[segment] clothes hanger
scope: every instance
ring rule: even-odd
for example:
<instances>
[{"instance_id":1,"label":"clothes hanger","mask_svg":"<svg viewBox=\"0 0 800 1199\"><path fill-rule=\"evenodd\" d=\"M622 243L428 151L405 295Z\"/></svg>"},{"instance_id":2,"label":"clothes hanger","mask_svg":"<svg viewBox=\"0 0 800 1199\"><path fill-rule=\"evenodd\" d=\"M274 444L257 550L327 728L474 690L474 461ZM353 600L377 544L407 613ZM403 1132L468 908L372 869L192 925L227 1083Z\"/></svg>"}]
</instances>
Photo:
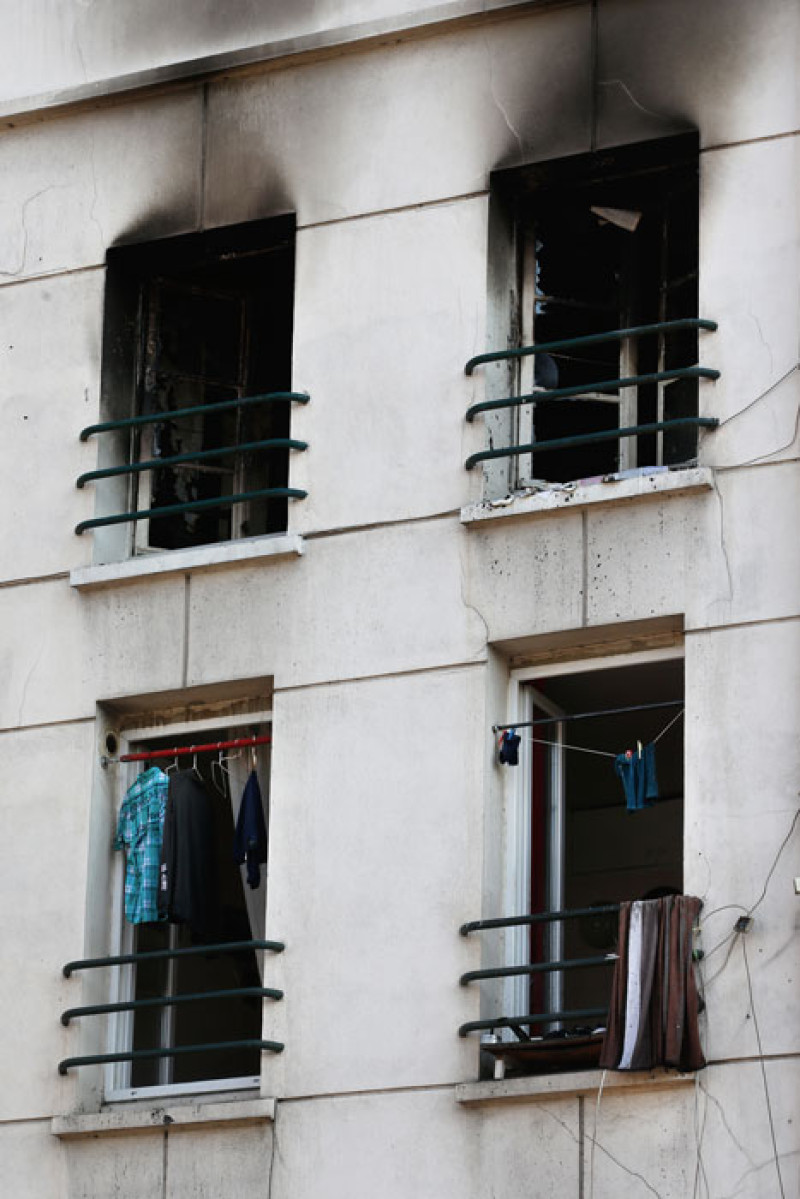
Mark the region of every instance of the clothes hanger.
<instances>
[{"instance_id":1,"label":"clothes hanger","mask_svg":"<svg viewBox=\"0 0 800 1199\"><path fill-rule=\"evenodd\" d=\"M242 756L242 751L225 755L223 750L219 750L217 759L212 761L211 766L211 771L212 783L222 796L228 793L230 786L230 780L231 772L228 763Z\"/></svg>"}]
</instances>

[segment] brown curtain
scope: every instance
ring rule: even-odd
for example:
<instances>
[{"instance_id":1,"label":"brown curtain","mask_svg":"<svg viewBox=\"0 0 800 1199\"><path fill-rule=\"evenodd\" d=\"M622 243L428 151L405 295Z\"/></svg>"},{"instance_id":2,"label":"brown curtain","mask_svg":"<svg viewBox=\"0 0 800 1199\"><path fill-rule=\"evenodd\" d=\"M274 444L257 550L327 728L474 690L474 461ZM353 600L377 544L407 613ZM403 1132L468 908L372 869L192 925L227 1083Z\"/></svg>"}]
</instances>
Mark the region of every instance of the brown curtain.
<instances>
[{"instance_id":1,"label":"brown curtain","mask_svg":"<svg viewBox=\"0 0 800 1199\"><path fill-rule=\"evenodd\" d=\"M698 1029L699 1000L692 957L693 943L692 931L702 905L698 898L686 896L669 896L661 898L620 905L618 959L615 966L607 1030L599 1062L601 1068L645 1070L658 1066L669 1066L685 1071L697 1070L705 1065Z\"/></svg>"}]
</instances>

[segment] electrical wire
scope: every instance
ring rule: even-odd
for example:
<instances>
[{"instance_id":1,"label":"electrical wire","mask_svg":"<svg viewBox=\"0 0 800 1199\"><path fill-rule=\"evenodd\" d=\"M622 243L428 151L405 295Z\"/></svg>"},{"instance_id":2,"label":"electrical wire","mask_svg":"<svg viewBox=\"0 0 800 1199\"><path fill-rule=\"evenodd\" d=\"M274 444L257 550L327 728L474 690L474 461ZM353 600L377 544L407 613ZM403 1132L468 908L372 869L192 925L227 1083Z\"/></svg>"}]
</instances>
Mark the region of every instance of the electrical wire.
<instances>
[{"instance_id":1,"label":"electrical wire","mask_svg":"<svg viewBox=\"0 0 800 1199\"><path fill-rule=\"evenodd\" d=\"M770 882L785 848L792 836L800 818L800 808L798 808L793 817L789 830L781 842L766 876L761 892L755 903L748 908L743 905L732 903L726 904L703 914L702 925L706 924L713 915L729 910L737 910L750 918L765 899ZM736 933L735 928L703 956L706 961Z\"/></svg>"},{"instance_id":2,"label":"electrical wire","mask_svg":"<svg viewBox=\"0 0 800 1199\"><path fill-rule=\"evenodd\" d=\"M791 366L786 372L765 390L734 413L720 421L717 429L723 428L728 424L751 409L758 403L769 395L796 371L800 368L800 361Z\"/></svg>"},{"instance_id":3,"label":"electrical wire","mask_svg":"<svg viewBox=\"0 0 800 1199\"><path fill-rule=\"evenodd\" d=\"M589 1191L589 1199L593 1199L594 1191L594 1167L595 1149L597 1138L597 1132L599 1117L600 1105L607 1074L607 1070L605 1068L602 1073L595 1106L593 1134L590 1152Z\"/></svg>"},{"instance_id":4,"label":"electrical wire","mask_svg":"<svg viewBox=\"0 0 800 1199\"><path fill-rule=\"evenodd\" d=\"M695 1075L695 1100L694 1121L696 1148L696 1163L694 1184L692 1194L692 1199L697 1199L700 1180L701 1176L705 1186L706 1199L710 1196L710 1191L706 1169L702 1157L702 1145L704 1137L708 1111L708 1098L701 1085L701 1075L698 1071ZM706 1098L703 1110L702 1124L699 1124L699 1106L698 1097L701 1092Z\"/></svg>"},{"instance_id":5,"label":"electrical wire","mask_svg":"<svg viewBox=\"0 0 800 1199\"><path fill-rule=\"evenodd\" d=\"M799 405L796 417L792 435L788 441L777 447L753 458L736 463L714 467L712 464L711 469L715 469L722 473L738 469L739 468L759 464L790 448L796 440L800 429L800 407Z\"/></svg>"},{"instance_id":6,"label":"electrical wire","mask_svg":"<svg viewBox=\"0 0 800 1199\"><path fill-rule=\"evenodd\" d=\"M726 944L732 940L737 934L737 930L734 928L719 942L710 950L704 954L703 961L707 963L715 953Z\"/></svg>"},{"instance_id":7,"label":"electrical wire","mask_svg":"<svg viewBox=\"0 0 800 1199\"><path fill-rule=\"evenodd\" d=\"M800 807L794 814L793 819L788 832L781 843L768 873L761 893L757 901L747 911L746 915L750 918L763 901L766 896L767 891L770 881L785 847L790 839L794 831L800 816Z\"/></svg>"},{"instance_id":8,"label":"electrical wire","mask_svg":"<svg viewBox=\"0 0 800 1199\"><path fill-rule=\"evenodd\" d=\"M762 1043L754 1000L752 982L746 948L746 936L742 935L741 941L751 1009L758 1048L769 1124L776 1170L780 1192L782 1199L786 1199L781 1172L776 1136Z\"/></svg>"},{"instance_id":9,"label":"electrical wire","mask_svg":"<svg viewBox=\"0 0 800 1199\"><path fill-rule=\"evenodd\" d=\"M747 914L747 909L742 905L734 903L730 903L712 910L704 915L704 922L714 915L727 910L737 910L743 913Z\"/></svg>"},{"instance_id":10,"label":"electrical wire","mask_svg":"<svg viewBox=\"0 0 800 1199\"><path fill-rule=\"evenodd\" d=\"M274 1170L277 1147L277 1127L278 1121L279 1101L276 1099L272 1126L271 1149L270 1155L267 1191L267 1195L266 1199L272 1199Z\"/></svg>"},{"instance_id":11,"label":"electrical wire","mask_svg":"<svg viewBox=\"0 0 800 1199\"><path fill-rule=\"evenodd\" d=\"M728 952L722 966L712 978L703 980L704 992L726 970L738 938L741 942L749 999L757 1045L775 1165L781 1197L786 1199L780 1165L776 1134L762 1041L754 997L753 985L746 945L746 930L735 927L702 957L704 969L712 956L725 945L729 944ZM739 911L749 919L766 898L768 887L783 853L795 830L800 816L800 807L794 814L788 831L780 843L764 881L760 894L754 903L748 908L736 903L725 904L704 914L703 925L714 915L729 910ZM695 1122L698 1158L696 1166L693 1199L696 1199L700 1176L702 1172L707 1196L709 1191L705 1167L702 1161L702 1146L707 1110L706 1106L699 1135L697 1131L697 1118ZM695 1111L697 1117L697 1092L696 1090Z\"/></svg>"}]
</instances>

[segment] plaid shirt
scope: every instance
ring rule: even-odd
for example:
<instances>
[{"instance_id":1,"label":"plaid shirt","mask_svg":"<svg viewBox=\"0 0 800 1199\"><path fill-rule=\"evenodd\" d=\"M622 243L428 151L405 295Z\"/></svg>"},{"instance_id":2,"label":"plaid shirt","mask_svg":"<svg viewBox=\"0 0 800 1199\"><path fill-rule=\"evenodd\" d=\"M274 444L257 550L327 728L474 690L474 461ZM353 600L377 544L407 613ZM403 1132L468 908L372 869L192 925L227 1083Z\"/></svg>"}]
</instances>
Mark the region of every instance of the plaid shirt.
<instances>
[{"instance_id":1,"label":"plaid shirt","mask_svg":"<svg viewBox=\"0 0 800 1199\"><path fill-rule=\"evenodd\" d=\"M127 865L125 879L125 916L130 923L158 922L157 895L158 881L165 812L169 781L167 775L157 768L153 767L140 774L126 794L120 811L114 849L125 849L127 853Z\"/></svg>"}]
</instances>

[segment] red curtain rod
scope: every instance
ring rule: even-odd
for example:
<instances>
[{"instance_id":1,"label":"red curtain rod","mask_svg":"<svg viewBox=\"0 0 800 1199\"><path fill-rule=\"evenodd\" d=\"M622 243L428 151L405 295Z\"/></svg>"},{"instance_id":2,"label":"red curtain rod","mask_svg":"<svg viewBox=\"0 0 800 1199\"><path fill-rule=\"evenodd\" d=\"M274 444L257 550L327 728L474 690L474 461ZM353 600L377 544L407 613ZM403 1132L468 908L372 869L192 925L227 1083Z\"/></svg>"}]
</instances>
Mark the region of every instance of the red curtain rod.
<instances>
[{"instance_id":1,"label":"red curtain rod","mask_svg":"<svg viewBox=\"0 0 800 1199\"><path fill-rule=\"evenodd\" d=\"M196 745L138 753L120 755L119 762L144 761L163 758L172 758L204 752L215 751L232 748L243 748L271 742L271 736L258 736Z\"/></svg>"}]
</instances>

